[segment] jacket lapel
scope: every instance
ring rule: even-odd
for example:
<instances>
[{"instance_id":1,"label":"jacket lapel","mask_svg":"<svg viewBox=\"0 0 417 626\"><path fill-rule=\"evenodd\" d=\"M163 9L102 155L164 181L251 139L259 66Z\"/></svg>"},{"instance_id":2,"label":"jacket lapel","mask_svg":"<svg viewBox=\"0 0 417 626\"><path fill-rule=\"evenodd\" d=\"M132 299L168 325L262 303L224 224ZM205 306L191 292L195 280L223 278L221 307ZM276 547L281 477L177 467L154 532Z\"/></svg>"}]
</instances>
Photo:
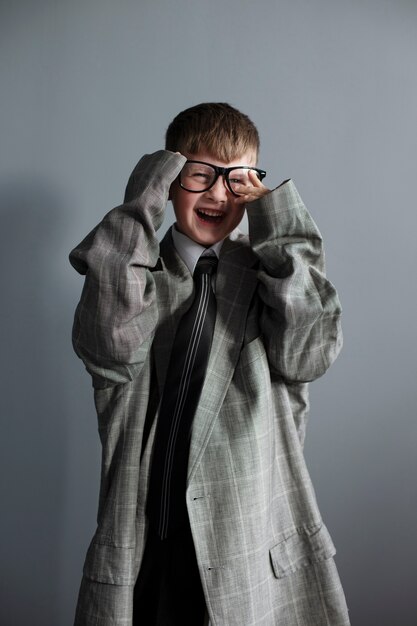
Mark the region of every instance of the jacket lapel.
<instances>
[{"instance_id":1,"label":"jacket lapel","mask_svg":"<svg viewBox=\"0 0 417 626\"><path fill-rule=\"evenodd\" d=\"M155 281L157 292L159 321L153 343L153 354L160 398L161 397L169 363L169 359L176 330L180 320L189 307L193 299L194 285L193 279L186 265L176 251L172 240L171 231L169 230L160 244L160 250L161 256L157 265L152 273Z\"/></svg>"}]
</instances>

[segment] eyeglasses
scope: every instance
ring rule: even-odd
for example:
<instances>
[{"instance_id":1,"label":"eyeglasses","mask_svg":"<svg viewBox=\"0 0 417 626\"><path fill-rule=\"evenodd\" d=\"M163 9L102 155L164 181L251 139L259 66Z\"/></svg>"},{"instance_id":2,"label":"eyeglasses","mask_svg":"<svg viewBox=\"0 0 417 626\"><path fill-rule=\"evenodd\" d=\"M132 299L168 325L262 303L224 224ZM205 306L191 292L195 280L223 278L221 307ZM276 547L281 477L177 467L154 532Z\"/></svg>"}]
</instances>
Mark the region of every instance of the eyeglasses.
<instances>
[{"instance_id":1,"label":"eyeglasses","mask_svg":"<svg viewBox=\"0 0 417 626\"><path fill-rule=\"evenodd\" d=\"M245 185L252 184L249 175L249 171L254 171L261 182L266 175L265 171L249 166L241 166L225 168L217 166L204 162L192 160L187 160L179 176L179 184L185 190L194 193L202 193L209 190L216 182L219 176L223 176L229 189L233 195L238 196L237 186L242 184Z\"/></svg>"}]
</instances>

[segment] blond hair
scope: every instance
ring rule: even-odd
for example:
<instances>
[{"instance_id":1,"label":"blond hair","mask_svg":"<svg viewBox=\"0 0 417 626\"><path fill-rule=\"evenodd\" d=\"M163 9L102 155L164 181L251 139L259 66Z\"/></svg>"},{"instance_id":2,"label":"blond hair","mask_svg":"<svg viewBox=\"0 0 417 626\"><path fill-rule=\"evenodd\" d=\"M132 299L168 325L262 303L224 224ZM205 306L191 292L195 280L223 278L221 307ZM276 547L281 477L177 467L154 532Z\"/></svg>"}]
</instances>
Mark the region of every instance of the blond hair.
<instances>
[{"instance_id":1,"label":"blond hair","mask_svg":"<svg viewBox=\"0 0 417 626\"><path fill-rule=\"evenodd\" d=\"M170 124L166 133L166 149L175 152L187 152L191 154L197 154L201 152L206 152L212 156L225 162L229 162L242 156L247 152L253 150L258 155L260 143L258 131L248 116L226 103L201 103L179 113Z\"/></svg>"}]
</instances>

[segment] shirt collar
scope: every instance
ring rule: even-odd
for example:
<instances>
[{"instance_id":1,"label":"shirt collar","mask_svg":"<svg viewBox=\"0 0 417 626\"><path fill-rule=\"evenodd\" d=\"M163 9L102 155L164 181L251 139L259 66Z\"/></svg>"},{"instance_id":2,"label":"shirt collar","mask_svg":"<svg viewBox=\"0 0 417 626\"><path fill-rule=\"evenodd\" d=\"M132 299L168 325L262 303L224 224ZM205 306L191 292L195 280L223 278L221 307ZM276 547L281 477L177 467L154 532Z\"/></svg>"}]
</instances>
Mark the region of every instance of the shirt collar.
<instances>
[{"instance_id":1,"label":"shirt collar","mask_svg":"<svg viewBox=\"0 0 417 626\"><path fill-rule=\"evenodd\" d=\"M192 275L198 260L203 253L208 254L215 254L219 259L220 251L224 240L215 243L212 247L207 248L197 243L184 234L179 232L174 224L171 229L172 236L174 245L178 253L188 268Z\"/></svg>"}]
</instances>

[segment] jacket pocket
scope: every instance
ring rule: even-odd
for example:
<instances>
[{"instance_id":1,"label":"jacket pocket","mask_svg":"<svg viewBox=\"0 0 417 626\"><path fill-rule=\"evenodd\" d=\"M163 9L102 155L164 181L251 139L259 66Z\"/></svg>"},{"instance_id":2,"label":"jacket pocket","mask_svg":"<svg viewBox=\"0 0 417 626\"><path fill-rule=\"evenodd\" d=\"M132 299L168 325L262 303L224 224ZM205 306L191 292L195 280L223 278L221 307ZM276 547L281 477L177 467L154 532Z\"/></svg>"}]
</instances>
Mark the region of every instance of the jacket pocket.
<instances>
[{"instance_id":1,"label":"jacket pocket","mask_svg":"<svg viewBox=\"0 0 417 626\"><path fill-rule=\"evenodd\" d=\"M273 569L276 578L281 579L303 568L309 567L314 564L333 557L336 551L331 538L325 525L297 529L288 537L270 549L270 556Z\"/></svg>"},{"instance_id":2,"label":"jacket pocket","mask_svg":"<svg viewBox=\"0 0 417 626\"><path fill-rule=\"evenodd\" d=\"M131 585L135 583L136 575L134 559L135 553L134 548L124 547L117 547L98 543L93 539L88 550L83 570L84 576L89 579L98 582L117 585Z\"/></svg>"}]
</instances>

